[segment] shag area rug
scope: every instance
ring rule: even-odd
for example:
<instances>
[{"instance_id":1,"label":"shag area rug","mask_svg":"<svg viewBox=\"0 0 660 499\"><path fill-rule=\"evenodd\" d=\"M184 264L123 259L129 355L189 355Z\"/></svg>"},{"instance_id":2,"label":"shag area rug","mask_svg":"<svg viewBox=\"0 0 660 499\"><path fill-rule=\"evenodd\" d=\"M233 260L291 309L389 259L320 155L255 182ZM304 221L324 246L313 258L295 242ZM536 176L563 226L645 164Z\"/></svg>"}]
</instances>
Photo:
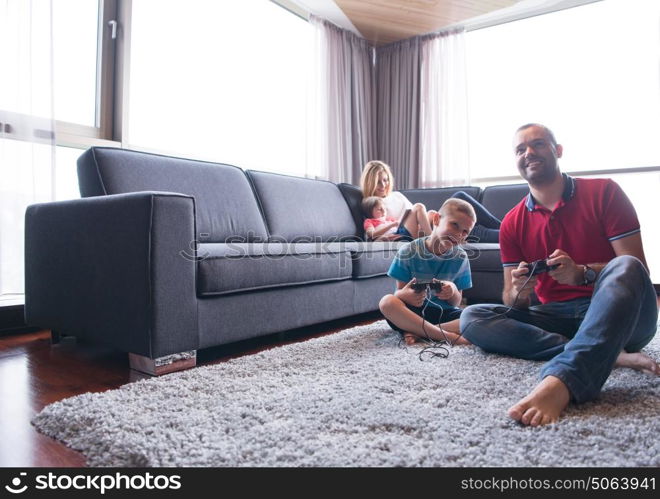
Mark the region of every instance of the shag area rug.
<instances>
[{"instance_id":1,"label":"shag area rug","mask_svg":"<svg viewBox=\"0 0 660 499\"><path fill-rule=\"evenodd\" d=\"M145 467L157 466L306 467L605 467L660 466L660 378L627 369L615 369L598 400L579 406L570 405L559 423L537 428L525 427L507 418L506 410L535 386L541 363L484 353L474 346L452 348L448 358L419 359L420 346L401 348L398 336L382 321L323 337L272 349L219 364L128 384L116 390L77 396L49 405L32 420L38 430L85 454L90 466ZM643 350L656 359L660 358L660 337Z\"/></svg>"}]
</instances>

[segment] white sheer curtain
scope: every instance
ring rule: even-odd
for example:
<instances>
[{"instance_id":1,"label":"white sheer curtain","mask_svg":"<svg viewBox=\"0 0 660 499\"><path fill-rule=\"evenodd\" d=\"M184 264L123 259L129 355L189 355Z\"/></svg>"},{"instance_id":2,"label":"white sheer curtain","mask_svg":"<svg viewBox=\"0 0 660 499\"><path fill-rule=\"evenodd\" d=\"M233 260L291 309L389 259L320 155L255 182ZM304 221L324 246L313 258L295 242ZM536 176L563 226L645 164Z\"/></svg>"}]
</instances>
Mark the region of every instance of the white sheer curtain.
<instances>
[{"instance_id":1,"label":"white sheer curtain","mask_svg":"<svg viewBox=\"0 0 660 499\"><path fill-rule=\"evenodd\" d=\"M465 35L463 30L454 32L424 37L421 43L420 154L420 187L463 185L469 185L470 181L468 143L467 92L465 48Z\"/></svg>"},{"instance_id":2,"label":"white sheer curtain","mask_svg":"<svg viewBox=\"0 0 660 499\"><path fill-rule=\"evenodd\" d=\"M24 291L24 219L26 207L31 203L54 200L54 138L52 72L52 9L51 0L0 0L0 124L0 294L3 300L20 298Z\"/></svg>"},{"instance_id":3,"label":"white sheer curtain","mask_svg":"<svg viewBox=\"0 0 660 499\"><path fill-rule=\"evenodd\" d=\"M316 158L310 157L310 161L320 161L322 165L321 176L334 182L358 183L363 165L370 160L375 159L375 110L373 80L373 56L372 49L367 42L348 31L340 28L324 20L311 15L310 20L316 31L316 51L317 56L316 83L317 94L309 109L315 110L312 124L318 132L311 135L318 140L311 150L316 152Z\"/></svg>"}]
</instances>

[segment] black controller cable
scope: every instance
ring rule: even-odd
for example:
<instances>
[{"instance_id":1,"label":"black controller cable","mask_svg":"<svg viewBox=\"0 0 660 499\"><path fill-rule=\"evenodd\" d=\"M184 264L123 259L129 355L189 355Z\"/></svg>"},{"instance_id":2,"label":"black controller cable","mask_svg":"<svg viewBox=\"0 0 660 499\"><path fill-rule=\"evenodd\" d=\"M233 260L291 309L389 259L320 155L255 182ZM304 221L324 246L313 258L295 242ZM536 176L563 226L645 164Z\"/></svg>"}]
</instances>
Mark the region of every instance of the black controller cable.
<instances>
[{"instance_id":1,"label":"black controller cable","mask_svg":"<svg viewBox=\"0 0 660 499\"><path fill-rule=\"evenodd\" d=\"M424 354L432 358L436 357L445 358L449 357L449 351L445 345L447 345L453 348L456 343L473 324L486 320L490 320L504 316L514 308L522 291L533 276L539 261L537 261L529 272L525 282L516 295L512 305L502 312L492 317L487 317L473 321L466 327L464 331L459 332L458 336L454 341L450 341L441 325L444 310L440 305L436 304L431 301L431 291L430 286L427 286L426 293L426 300L421 312L422 322L422 329L426 337L421 340L429 345L421 350L418 355L420 361L424 361ZM425 318L425 311L429 304L440 309L440 316L438 319L438 325L444 337L444 340L435 340L431 338L425 328L426 319Z\"/></svg>"}]
</instances>

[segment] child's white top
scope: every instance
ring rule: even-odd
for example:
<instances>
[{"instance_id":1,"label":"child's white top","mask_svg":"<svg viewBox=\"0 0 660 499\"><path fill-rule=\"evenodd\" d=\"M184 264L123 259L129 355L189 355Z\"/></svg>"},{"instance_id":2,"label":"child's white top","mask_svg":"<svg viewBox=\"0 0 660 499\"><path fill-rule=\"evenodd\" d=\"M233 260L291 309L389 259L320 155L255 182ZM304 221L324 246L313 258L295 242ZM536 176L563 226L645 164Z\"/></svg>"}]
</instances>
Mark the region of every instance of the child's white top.
<instances>
[{"instance_id":1,"label":"child's white top","mask_svg":"<svg viewBox=\"0 0 660 499\"><path fill-rule=\"evenodd\" d=\"M412 208L412 204L400 191L394 191L384 198L383 199L386 208L387 216L392 217L396 219L400 219L406 209Z\"/></svg>"}]
</instances>

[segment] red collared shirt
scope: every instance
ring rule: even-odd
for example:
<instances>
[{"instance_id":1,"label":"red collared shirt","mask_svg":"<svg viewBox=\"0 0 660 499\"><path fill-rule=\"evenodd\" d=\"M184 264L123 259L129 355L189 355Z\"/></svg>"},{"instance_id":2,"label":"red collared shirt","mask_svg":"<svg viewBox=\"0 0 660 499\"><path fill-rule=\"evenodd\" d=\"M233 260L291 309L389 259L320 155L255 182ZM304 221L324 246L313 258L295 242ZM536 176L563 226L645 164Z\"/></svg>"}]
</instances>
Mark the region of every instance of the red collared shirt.
<instances>
[{"instance_id":1,"label":"red collared shirt","mask_svg":"<svg viewBox=\"0 0 660 499\"><path fill-rule=\"evenodd\" d=\"M520 261L532 262L546 258L557 249L563 250L578 264L608 262L616 256L611 244L615 240L640 232L640 226L634 207L619 185L609 179L594 179L572 178L564 173L565 187L562 198L552 211L536 203L530 193L505 216L500 229L500 247L503 266L518 266ZM563 301L592 296L593 286L575 286L560 284L546 273L539 275L535 291L541 303Z\"/></svg>"}]
</instances>

